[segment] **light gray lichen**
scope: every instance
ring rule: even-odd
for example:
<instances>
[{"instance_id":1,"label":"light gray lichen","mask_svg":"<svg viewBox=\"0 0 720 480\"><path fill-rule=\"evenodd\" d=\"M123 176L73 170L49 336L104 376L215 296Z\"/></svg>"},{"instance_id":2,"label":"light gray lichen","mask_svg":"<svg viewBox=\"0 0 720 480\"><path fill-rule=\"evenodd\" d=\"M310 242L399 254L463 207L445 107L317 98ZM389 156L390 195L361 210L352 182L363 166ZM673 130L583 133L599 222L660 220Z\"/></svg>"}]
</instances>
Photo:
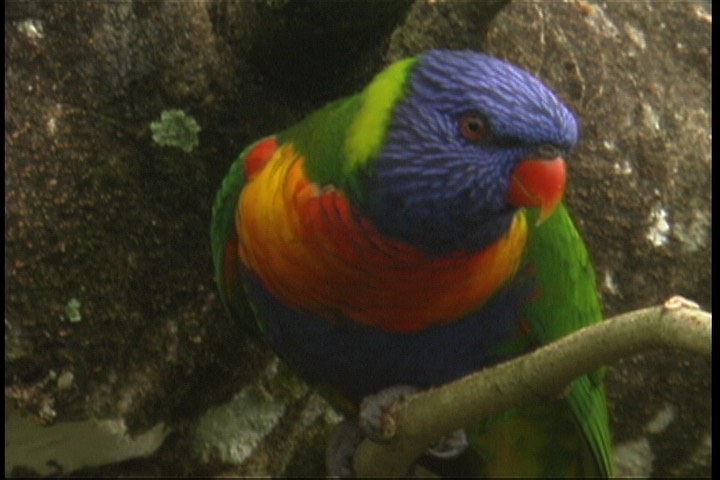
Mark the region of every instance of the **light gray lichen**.
<instances>
[{"instance_id":1,"label":"light gray lichen","mask_svg":"<svg viewBox=\"0 0 720 480\"><path fill-rule=\"evenodd\" d=\"M72 323L79 323L82 319L80 309L81 304L79 300L75 298L72 298L65 307L65 316L68 321Z\"/></svg>"},{"instance_id":2,"label":"light gray lichen","mask_svg":"<svg viewBox=\"0 0 720 480\"><path fill-rule=\"evenodd\" d=\"M200 126L194 118L188 115L183 110L166 110L161 113L161 117L159 122L152 122L150 125L153 141L159 145L175 147L179 148L189 154L199 143L198 134L201 130Z\"/></svg>"}]
</instances>

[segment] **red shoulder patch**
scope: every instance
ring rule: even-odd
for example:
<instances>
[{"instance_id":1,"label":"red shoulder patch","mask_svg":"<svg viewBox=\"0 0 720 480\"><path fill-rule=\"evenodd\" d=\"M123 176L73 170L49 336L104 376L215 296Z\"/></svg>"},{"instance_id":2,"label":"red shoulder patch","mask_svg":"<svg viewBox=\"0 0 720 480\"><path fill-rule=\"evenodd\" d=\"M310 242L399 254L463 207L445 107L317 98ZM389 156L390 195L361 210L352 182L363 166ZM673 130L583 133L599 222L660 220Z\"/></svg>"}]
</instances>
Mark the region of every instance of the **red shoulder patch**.
<instances>
[{"instance_id":1,"label":"red shoulder patch","mask_svg":"<svg viewBox=\"0 0 720 480\"><path fill-rule=\"evenodd\" d=\"M271 158L278 147L277 139L273 136L262 141L255 146L247 155L245 161L245 170L246 178L250 179L260 172Z\"/></svg>"}]
</instances>

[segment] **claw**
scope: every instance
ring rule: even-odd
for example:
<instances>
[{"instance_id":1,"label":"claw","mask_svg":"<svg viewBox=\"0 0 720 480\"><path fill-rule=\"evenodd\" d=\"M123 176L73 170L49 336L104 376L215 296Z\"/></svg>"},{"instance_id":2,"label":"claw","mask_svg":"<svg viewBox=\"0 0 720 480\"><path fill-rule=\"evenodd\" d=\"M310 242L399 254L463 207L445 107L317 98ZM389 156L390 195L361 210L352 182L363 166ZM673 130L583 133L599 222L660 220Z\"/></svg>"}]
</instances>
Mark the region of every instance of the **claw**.
<instances>
[{"instance_id":1,"label":"claw","mask_svg":"<svg viewBox=\"0 0 720 480\"><path fill-rule=\"evenodd\" d=\"M465 431L460 429L440 438L438 442L430 448L428 449L427 453L435 457L445 459L453 458L461 454L469 445Z\"/></svg>"}]
</instances>

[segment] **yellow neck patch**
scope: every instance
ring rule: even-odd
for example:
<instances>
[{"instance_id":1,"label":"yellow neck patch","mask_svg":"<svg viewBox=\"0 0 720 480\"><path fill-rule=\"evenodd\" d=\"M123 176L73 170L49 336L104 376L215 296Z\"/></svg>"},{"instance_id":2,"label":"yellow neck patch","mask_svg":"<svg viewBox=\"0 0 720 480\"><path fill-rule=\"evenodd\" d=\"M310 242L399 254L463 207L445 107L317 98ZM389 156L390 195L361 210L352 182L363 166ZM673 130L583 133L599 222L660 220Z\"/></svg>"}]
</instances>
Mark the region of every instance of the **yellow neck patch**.
<instances>
[{"instance_id":1,"label":"yellow neck patch","mask_svg":"<svg viewBox=\"0 0 720 480\"><path fill-rule=\"evenodd\" d=\"M395 62L379 74L367 88L363 95L363 104L354 121L350 126L345 146L348 161L344 167L349 171L354 170L370 158L376 155L385 139L385 133L396 103L402 96L410 70L417 60L412 58Z\"/></svg>"}]
</instances>

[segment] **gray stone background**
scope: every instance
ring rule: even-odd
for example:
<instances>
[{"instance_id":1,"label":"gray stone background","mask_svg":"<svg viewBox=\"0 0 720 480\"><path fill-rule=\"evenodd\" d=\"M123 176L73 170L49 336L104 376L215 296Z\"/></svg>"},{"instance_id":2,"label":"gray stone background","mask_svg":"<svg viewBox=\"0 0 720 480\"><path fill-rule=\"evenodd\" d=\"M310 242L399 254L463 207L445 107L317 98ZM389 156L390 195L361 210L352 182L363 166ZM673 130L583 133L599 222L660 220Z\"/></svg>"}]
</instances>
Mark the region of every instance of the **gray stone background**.
<instances>
[{"instance_id":1,"label":"gray stone background","mask_svg":"<svg viewBox=\"0 0 720 480\"><path fill-rule=\"evenodd\" d=\"M6 319L5 323L6 475L322 475L324 439L337 417L326 404L224 315L213 285L208 233L213 196L230 163L249 141L288 126L327 101L357 91L388 62L432 48L468 48L501 56L535 73L560 93L582 118L582 142L570 160L567 201L594 258L607 316L658 303L678 293L711 310L711 3L703 1L563 2L427 2L406 0L361 2L101 1L52 2L27 0L5 2ZM660 351L630 358L610 367L607 384L620 474L660 477L709 476L711 467L711 359L674 351ZM199 145L191 153L154 143L148 125L169 109L182 109L200 124Z\"/></svg>"}]
</instances>

